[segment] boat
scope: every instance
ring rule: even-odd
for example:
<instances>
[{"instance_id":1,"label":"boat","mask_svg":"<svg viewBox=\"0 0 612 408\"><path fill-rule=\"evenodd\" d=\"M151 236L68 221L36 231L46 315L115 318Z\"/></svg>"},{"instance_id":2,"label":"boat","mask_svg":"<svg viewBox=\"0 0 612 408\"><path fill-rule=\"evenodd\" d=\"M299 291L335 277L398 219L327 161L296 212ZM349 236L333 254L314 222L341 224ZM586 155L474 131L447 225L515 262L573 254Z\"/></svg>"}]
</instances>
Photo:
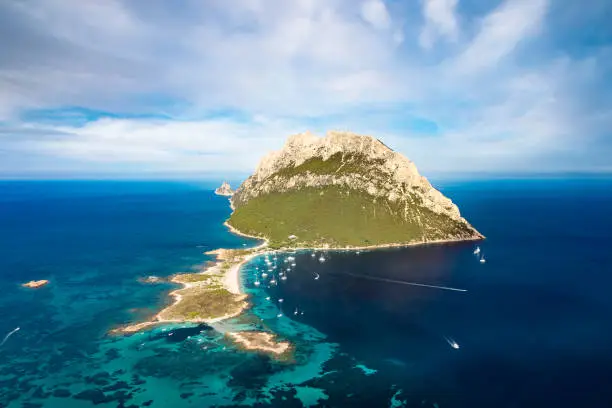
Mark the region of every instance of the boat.
<instances>
[{"instance_id":1,"label":"boat","mask_svg":"<svg viewBox=\"0 0 612 408\"><path fill-rule=\"evenodd\" d=\"M298 314L298 310L296 306L294 313L294 315L297 315Z\"/></svg>"},{"instance_id":2,"label":"boat","mask_svg":"<svg viewBox=\"0 0 612 408\"><path fill-rule=\"evenodd\" d=\"M481 250L479 246L477 246L473 252L474 255L476 255L480 254Z\"/></svg>"},{"instance_id":3,"label":"boat","mask_svg":"<svg viewBox=\"0 0 612 408\"><path fill-rule=\"evenodd\" d=\"M313 251L313 253L311 253L311 257L314 257L312 258L316 257L316 255Z\"/></svg>"},{"instance_id":4,"label":"boat","mask_svg":"<svg viewBox=\"0 0 612 408\"><path fill-rule=\"evenodd\" d=\"M254 282L255 287L256 286L259 286L260 284L260 283L258 280Z\"/></svg>"},{"instance_id":5,"label":"boat","mask_svg":"<svg viewBox=\"0 0 612 408\"><path fill-rule=\"evenodd\" d=\"M281 280L287 280L287 276L283 275L281 278Z\"/></svg>"},{"instance_id":6,"label":"boat","mask_svg":"<svg viewBox=\"0 0 612 408\"><path fill-rule=\"evenodd\" d=\"M485 256L482 256L479 261L482 265L483 264L487 262L486 261L484 257Z\"/></svg>"},{"instance_id":7,"label":"boat","mask_svg":"<svg viewBox=\"0 0 612 408\"><path fill-rule=\"evenodd\" d=\"M283 317L283 314L282 313L278 313L277 316L277 318L279 318Z\"/></svg>"},{"instance_id":8,"label":"boat","mask_svg":"<svg viewBox=\"0 0 612 408\"><path fill-rule=\"evenodd\" d=\"M322 256L318 258L319 262L325 262L325 258L326 257Z\"/></svg>"},{"instance_id":9,"label":"boat","mask_svg":"<svg viewBox=\"0 0 612 408\"><path fill-rule=\"evenodd\" d=\"M262 273L262 277L265 278L269 275L266 273Z\"/></svg>"},{"instance_id":10,"label":"boat","mask_svg":"<svg viewBox=\"0 0 612 408\"><path fill-rule=\"evenodd\" d=\"M449 345L453 348L455 349L459 349L460 347L458 343L456 341L449 337L444 337L444 338Z\"/></svg>"},{"instance_id":11,"label":"boat","mask_svg":"<svg viewBox=\"0 0 612 408\"><path fill-rule=\"evenodd\" d=\"M277 302L282 303L284 300L285 299L281 298L277 300L279 301Z\"/></svg>"},{"instance_id":12,"label":"boat","mask_svg":"<svg viewBox=\"0 0 612 408\"><path fill-rule=\"evenodd\" d=\"M315 275L314 279L317 280L318 280L320 276L319 274L315 272L316 277Z\"/></svg>"}]
</instances>

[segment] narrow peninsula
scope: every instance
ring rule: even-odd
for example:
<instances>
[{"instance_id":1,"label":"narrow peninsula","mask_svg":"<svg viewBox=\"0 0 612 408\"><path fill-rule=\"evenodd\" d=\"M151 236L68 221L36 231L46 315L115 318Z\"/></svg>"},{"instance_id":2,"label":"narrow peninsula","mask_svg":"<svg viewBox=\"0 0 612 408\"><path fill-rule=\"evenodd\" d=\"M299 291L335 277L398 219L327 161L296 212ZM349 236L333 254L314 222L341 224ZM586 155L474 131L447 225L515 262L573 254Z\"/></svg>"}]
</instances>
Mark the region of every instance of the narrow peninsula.
<instances>
[{"instance_id":1,"label":"narrow peninsula","mask_svg":"<svg viewBox=\"0 0 612 408\"><path fill-rule=\"evenodd\" d=\"M263 243L257 247L244 249L220 249L206 253L216 256L216 262L199 273L175 275L169 280L183 287L170 293L175 301L148 321L118 328L114 333L131 333L165 322L211 323L239 315L250 305L241 290L239 276L240 267L255 256L271 251L300 248L345 249L373 248L484 239L482 235L462 217L456 205L432 186L425 177L421 176L413 162L374 138L346 132L332 132L321 138L307 132L290 137L282 149L271 153L262 159L255 172L234 192L226 181L215 190L215 194L229 197L233 212L226 223L232 233L263 239ZM259 331L226 332L226 336L242 348L282 356L290 352L292 348L288 342L276 339L275 334ZM142 281L150 284L158 281L157 277L148 277Z\"/></svg>"}]
</instances>

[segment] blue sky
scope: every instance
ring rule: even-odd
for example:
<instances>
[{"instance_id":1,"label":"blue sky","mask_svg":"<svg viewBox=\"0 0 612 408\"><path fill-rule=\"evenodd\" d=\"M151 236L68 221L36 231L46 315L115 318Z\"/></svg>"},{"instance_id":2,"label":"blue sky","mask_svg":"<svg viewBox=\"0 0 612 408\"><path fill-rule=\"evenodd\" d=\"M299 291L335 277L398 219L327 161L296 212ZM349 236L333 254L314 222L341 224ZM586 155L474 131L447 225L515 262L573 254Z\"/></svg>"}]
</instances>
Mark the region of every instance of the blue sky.
<instances>
[{"instance_id":1,"label":"blue sky","mask_svg":"<svg viewBox=\"0 0 612 408\"><path fill-rule=\"evenodd\" d=\"M576 1L564 0L284 0L78 1L31 0L0 3L0 177L237 177L250 173L265 152L280 148L288 135L308 130L321 135L336 128L374 136L413 160L424 174L527 174L612 171L612 3L605 0Z\"/></svg>"}]
</instances>

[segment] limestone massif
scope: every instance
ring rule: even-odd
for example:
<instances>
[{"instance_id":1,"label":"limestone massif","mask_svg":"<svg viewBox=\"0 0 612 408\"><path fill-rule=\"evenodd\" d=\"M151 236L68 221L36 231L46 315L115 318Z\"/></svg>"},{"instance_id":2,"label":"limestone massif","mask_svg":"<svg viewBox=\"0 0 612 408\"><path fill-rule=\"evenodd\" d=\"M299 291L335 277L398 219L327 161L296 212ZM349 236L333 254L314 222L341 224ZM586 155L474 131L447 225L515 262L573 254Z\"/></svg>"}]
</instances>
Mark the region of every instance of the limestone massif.
<instances>
[{"instance_id":1,"label":"limestone massif","mask_svg":"<svg viewBox=\"0 0 612 408\"><path fill-rule=\"evenodd\" d=\"M345 132L331 131L324 137L318 137L308 132L291 136L281 150L269 153L260 162L255 171L235 192L231 199L235 210L229 221L230 225L245 233L265 237L281 246L313 246L320 245L348 247L419 243L447 240L468 240L484 238L460 214L458 207L430 184L426 178L420 175L414 163L401 154L392 150L376 138ZM295 236L290 240L285 239L290 235Z\"/></svg>"}]
</instances>

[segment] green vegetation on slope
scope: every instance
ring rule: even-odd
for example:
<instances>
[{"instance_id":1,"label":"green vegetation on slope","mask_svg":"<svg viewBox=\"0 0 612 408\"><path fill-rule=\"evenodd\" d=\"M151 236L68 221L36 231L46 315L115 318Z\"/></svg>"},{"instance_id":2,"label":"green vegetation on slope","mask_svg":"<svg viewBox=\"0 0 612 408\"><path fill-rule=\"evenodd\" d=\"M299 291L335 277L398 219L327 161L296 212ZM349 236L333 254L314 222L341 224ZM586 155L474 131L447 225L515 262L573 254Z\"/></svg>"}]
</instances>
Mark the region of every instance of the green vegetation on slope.
<instances>
[{"instance_id":1,"label":"green vegetation on slope","mask_svg":"<svg viewBox=\"0 0 612 408\"><path fill-rule=\"evenodd\" d=\"M296 246L300 247L329 245L333 247L358 246L366 246L397 243L421 242L425 240L446 239L471 236L472 232L467 226L442 215L437 214L418 205L416 196L411 196L413 201L391 203L363 192L334 186L328 186L320 188L311 187L279 193L272 193L253 198L236 209L229 219L229 223L239 230L248 234L267 237L272 248ZM298 239L288 240L289 235L296 235Z\"/></svg>"},{"instance_id":2,"label":"green vegetation on slope","mask_svg":"<svg viewBox=\"0 0 612 408\"><path fill-rule=\"evenodd\" d=\"M319 175L334 174L339 175L357 173L368 174L370 169L375 169L385 161L382 159L371 159L362 154L348 153L342 153L338 152L329 157L326 161L319 157L313 157L309 159L297 166L291 166L285 167L272 175L271 177L277 176L290 178L291 176L304 174L308 172Z\"/></svg>"},{"instance_id":3,"label":"green vegetation on slope","mask_svg":"<svg viewBox=\"0 0 612 408\"><path fill-rule=\"evenodd\" d=\"M213 318L236 313L246 306L242 296L233 294L220 286L216 287L201 286L182 290L178 292L182 297L181 301L172 305L160 313L162 318L172 320L199 320Z\"/></svg>"}]
</instances>

